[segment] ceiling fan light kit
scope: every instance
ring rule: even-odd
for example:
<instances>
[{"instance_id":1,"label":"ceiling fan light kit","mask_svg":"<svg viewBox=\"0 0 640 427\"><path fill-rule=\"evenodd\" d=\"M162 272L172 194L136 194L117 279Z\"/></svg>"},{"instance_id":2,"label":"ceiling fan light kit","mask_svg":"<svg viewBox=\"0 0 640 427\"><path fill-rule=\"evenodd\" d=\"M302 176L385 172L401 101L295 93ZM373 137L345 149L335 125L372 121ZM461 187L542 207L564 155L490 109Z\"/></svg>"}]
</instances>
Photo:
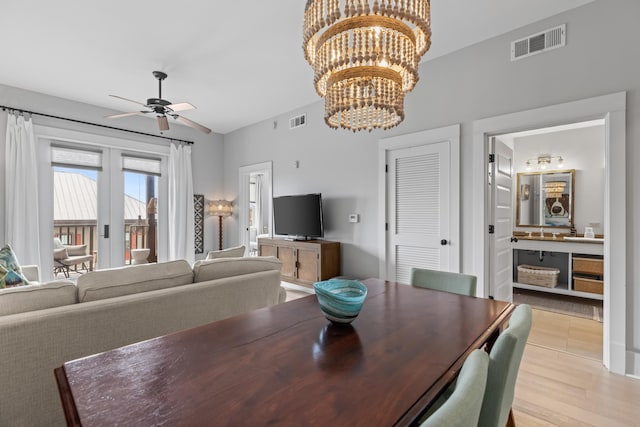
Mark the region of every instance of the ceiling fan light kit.
<instances>
[{"instance_id":1,"label":"ceiling fan light kit","mask_svg":"<svg viewBox=\"0 0 640 427\"><path fill-rule=\"evenodd\" d=\"M304 16L303 35L303 47L305 58L313 68L316 93L325 99L325 123L332 128L340 127L356 131L366 129L370 131L377 128L388 129L395 127L404 120L404 95L413 89L418 79L418 66L420 59L430 48L431 40L430 17L430 0L307 0Z\"/></svg>"},{"instance_id":2,"label":"ceiling fan light kit","mask_svg":"<svg viewBox=\"0 0 640 427\"><path fill-rule=\"evenodd\" d=\"M110 96L130 102L148 108L148 110L115 114L106 117L111 119L137 115L156 114L158 125L160 131L168 131L170 129L167 117L168 116L189 126L208 134L212 130L202 125L177 114L176 112L197 109L191 104L186 102L173 104L169 101L162 98L162 81L167 78L167 74L161 71L153 71L153 75L158 81L158 98L147 98L146 104L116 95L108 95Z\"/></svg>"}]
</instances>

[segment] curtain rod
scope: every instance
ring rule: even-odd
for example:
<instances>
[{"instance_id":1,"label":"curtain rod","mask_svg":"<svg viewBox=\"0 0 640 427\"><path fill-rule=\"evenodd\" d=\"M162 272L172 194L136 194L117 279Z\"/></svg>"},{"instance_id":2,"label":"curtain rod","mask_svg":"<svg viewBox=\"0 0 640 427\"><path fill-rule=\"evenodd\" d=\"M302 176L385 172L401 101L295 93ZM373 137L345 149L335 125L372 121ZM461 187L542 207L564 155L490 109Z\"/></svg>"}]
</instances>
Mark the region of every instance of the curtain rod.
<instances>
[{"instance_id":1,"label":"curtain rod","mask_svg":"<svg viewBox=\"0 0 640 427\"><path fill-rule=\"evenodd\" d=\"M186 140L179 139L137 131L105 125L73 119L41 113L26 110L2 105L0 105L1 111L16 111L22 113L26 113L32 115L37 115L50 118L88 125L99 127L131 133L158 138L166 139L172 141L184 143L189 144L194 144L194 142Z\"/></svg>"}]
</instances>

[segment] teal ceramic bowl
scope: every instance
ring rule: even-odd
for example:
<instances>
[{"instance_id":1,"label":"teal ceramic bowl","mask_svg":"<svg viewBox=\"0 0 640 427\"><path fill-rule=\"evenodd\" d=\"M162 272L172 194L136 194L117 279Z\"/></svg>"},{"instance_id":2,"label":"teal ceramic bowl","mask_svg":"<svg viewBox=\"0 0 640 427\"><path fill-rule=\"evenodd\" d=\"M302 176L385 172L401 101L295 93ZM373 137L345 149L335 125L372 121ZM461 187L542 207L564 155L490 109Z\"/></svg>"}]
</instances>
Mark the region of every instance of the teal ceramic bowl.
<instances>
[{"instance_id":1,"label":"teal ceramic bowl","mask_svg":"<svg viewBox=\"0 0 640 427\"><path fill-rule=\"evenodd\" d=\"M326 281L318 282L314 283L314 289L322 312L326 318L335 323L351 323L358 315L361 309L367 293L367 289L361 282L354 280L333 279Z\"/></svg>"}]
</instances>

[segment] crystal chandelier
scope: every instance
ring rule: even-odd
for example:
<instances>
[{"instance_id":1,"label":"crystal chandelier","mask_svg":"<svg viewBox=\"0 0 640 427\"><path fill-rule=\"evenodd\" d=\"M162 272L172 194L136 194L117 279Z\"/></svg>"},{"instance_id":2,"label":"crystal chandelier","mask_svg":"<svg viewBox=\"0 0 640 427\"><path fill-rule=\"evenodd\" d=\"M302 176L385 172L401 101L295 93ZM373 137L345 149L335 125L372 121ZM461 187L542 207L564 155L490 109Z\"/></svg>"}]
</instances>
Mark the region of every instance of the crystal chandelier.
<instances>
[{"instance_id":1,"label":"crystal chandelier","mask_svg":"<svg viewBox=\"0 0 640 427\"><path fill-rule=\"evenodd\" d=\"M341 127L355 131L366 129L370 131L376 128L388 129L398 125L404 118L404 95L414 87L418 79L418 66L420 58L430 48L430 0L307 0L304 17L303 44L305 58L313 68L315 88L318 94L325 99L325 122L332 128Z\"/></svg>"}]
</instances>

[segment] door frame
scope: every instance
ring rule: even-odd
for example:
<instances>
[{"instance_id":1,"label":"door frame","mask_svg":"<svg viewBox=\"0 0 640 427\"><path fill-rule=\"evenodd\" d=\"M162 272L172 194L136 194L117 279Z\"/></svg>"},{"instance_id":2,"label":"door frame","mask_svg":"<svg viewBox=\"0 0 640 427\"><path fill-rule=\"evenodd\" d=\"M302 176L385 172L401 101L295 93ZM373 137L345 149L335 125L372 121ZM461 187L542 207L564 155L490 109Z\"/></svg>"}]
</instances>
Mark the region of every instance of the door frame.
<instances>
[{"instance_id":1,"label":"door frame","mask_svg":"<svg viewBox=\"0 0 640 427\"><path fill-rule=\"evenodd\" d=\"M449 171L450 175L450 243L452 247L450 254L450 271L460 272L460 257L461 253L460 230L460 124L452 125L378 140L378 216L380 220L378 240L379 278L387 278L387 259L388 235L385 225L388 221L387 198L387 188L386 161L388 152L393 150L427 145L449 141L450 155Z\"/></svg>"},{"instance_id":2,"label":"door frame","mask_svg":"<svg viewBox=\"0 0 640 427\"><path fill-rule=\"evenodd\" d=\"M268 184L268 207L269 217L268 222L269 236L273 237L273 210L272 206L273 192L273 161L269 161L246 166L239 167L238 215L238 239L239 245L245 245L246 250L249 251L249 238L247 230L249 226L249 217L248 213L249 207L250 177L252 174L261 173L264 175L264 183Z\"/></svg>"},{"instance_id":3,"label":"door frame","mask_svg":"<svg viewBox=\"0 0 640 427\"><path fill-rule=\"evenodd\" d=\"M120 152L152 154L161 158L161 176L158 183L159 194L168 194L168 166L169 144L164 145L71 130L39 125L34 125L39 170L38 185L41 190L53 184L53 171L51 164L50 146L53 141L81 147L94 147L104 149L110 154L103 157L103 167L108 168L116 168L121 170ZM114 228L115 221L124 215L124 196L121 201L111 202L98 201L98 212L104 212L103 217L98 219L98 253L100 258L111 266L111 260L122 259L124 264L124 234ZM40 236L52 236L53 224L53 194L49 191L38 191L40 224ZM45 281L53 279L53 257L48 254L53 254L53 238L44 238L41 242L41 279ZM168 260L168 221L160 220L158 226L158 261ZM111 189L119 187L124 189L124 178L120 173L108 182L99 182L100 190L111 193ZM158 218L168 218L168 203L158 203ZM111 224L109 243L99 236L103 224Z\"/></svg>"},{"instance_id":4,"label":"door frame","mask_svg":"<svg viewBox=\"0 0 640 427\"><path fill-rule=\"evenodd\" d=\"M509 114L474 121L473 140L473 175L476 179L472 179L473 197L473 208L472 229L473 239L471 248L473 272L478 278L478 288L484 297L488 291L488 244L487 185L486 162L488 154L487 145L489 136L596 119L605 119L605 160L604 241L604 283L603 363L610 371L620 374L626 374L626 290L627 286L626 263L626 159L626 91Z\"/></svg>"}]
</instances>

